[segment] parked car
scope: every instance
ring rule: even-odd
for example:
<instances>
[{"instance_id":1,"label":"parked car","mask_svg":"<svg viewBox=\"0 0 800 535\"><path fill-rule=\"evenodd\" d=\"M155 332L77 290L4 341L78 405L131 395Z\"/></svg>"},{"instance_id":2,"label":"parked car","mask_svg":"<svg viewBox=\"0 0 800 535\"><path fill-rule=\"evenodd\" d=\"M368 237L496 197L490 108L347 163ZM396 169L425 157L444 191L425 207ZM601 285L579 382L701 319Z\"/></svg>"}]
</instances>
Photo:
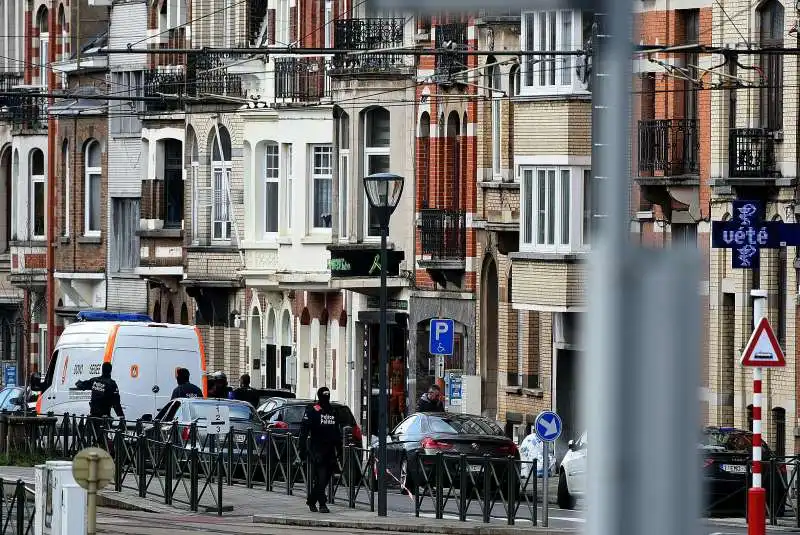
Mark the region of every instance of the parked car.
<instances>
[{"instance_id":1,"label":"parked car","mask_svg":"<svg viewBox=\"0 0 800 535\"><path fill-rule=\"evenodd\" d=\"M746 514L747 491L751 485L752 479L748 467L752 457L752 433L748 431L729 427L709 427L704 429L699 448L703 457L703 473L706 495L706 506L709 514L738 514L742 515ZM766 492L767 506L778 516L783 515L785 510L785 498L787 493L786 464L777 462L771 465L770 460L776 456L767 444L762 442L762 485Z\"/></svg>"},{"instance_id":2,"label":"parked car","mask_svg":"<svg viewBox=\"0 0 800 535\"><path fill-rule=\"evenodd\" d=\"M29 412L31 416L36 416L35 406L31 408L31 394L26 387L17 386L3 388L0 392L0 412L5 413L18 413Z\"/></svg>"},{"instance_id":3,"label":"parked car","mask_svg":"<svg viewBox=\"0 0 800 535\"><path fill-rule=\"evenodd\" d=\"M155 440L163 441L167 437L173 422L177 422L181 441L187 448L191 447L191 425L196 422L197 434L195 446L202 451L210 451L211 445L209 425L214 419L218 407L224 407L228 410L235 443L240 445L245 442L248 429L253 430L257 447L266 440L265 426L251 404L237 400L223 399L181 398L172 400L161 409L151 423L145 427L145 434ZM227 444L219 443L214 447L215 451L227 451ZM156 423L160 424L161 436L156 433ZM226 437L220 436L217 440L222 441Z\"/></svg>"},{"instance_id":4,"label":"parked car","mask_svg":"<svg viewBox=\"0 0 800 535\"><path fill-rule=\"evenodd\" d=\"M572 440L568 441L568 450L561 462L559 470L559 477L557 491L557 505L563 509L571 509L575 507L576 499L585 495L586 489L587 449L587 432L585 431L577 441Z\"/></svg>"},{"instance_id":5,"label":"parked car","mask_svg":"<svg viewBox=\"0 0 800 535\"><path fill-rule=\"evenodd\" d=\"M458 454L464 454L473 459L487 455L495 461L492 465L503 489L507 488L508 477L516 477L516 469L513 474L508 474L505 464L509 456L519 461L520 456L516 445L513 440L505 436L503 429L494 421L481 416L444 413L415 413L405 419L389 434L387 442L387 468L395 477L402 492L414 492L415 488L424 487L426 478L432 485L435 459L419 455L442 453L447 456L448 470L451 475L446 484L454 486L460 486ZM483 466L481 462L468 462L468 470L479 477ZM498 482L492 477L492 487ZM377 441L373 441L373 448L377 448Z\"/></svg>"},{"instance_id":6,"label":"parked car","mask_svg":"<svg viewBox=\"0 0 800 535\"><path fill-rule=\"evenodd\" d=\"M254 405L260 409L265 403L271 399L296 399L296 394L288 390L278 389L254 389L255 396L258 400L258 403Z\"/></svg>"},{"instance_id":7,"label":"parked car","mask_svg":"<svg viewBox=\"0 0 800 535\"><path fill-rule=\"evenodd\" d=\"M306 408L315 401L306 399L276 398L270 398L259 408L258 412L268 428L273 432L289 434L299 438L301 422ZM361 430L352 412L348 406L337 402L331 402L337 413L337 418L344 438L347 428L350 428L348 444L352 446L361 447L363 438Z\"/></svg>"}]
</instances>

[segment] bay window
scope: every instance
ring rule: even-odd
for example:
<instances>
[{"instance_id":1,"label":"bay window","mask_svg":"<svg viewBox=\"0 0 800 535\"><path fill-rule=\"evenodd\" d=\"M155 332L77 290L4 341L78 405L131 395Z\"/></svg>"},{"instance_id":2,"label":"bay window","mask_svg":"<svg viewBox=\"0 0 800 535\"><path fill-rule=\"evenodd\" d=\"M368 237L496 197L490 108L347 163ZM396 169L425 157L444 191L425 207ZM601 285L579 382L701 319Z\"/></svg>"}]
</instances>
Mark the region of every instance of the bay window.
<instances>
[{"instance_id":1,"label":"bay window","mask_svg":"<svg viewBox=\"0 0 800 535\"><path fill-rule=\"evenodd\" d=\"M313 208L312 213L313 223L313 227L317 229L330 229L332 224L332 192L333 170L333 149L331 145L317 145L312 147L312 172L313 194Z\"/></svg>"},{"instance_id":2,"label":"bay window","mask_svg":"<svg viewBox=\"0 0 800 535\"><path fill-rule=\"evenodd\" d=\"M521 168L522 190L521 216L522 226L522 248L552 252L564 253L582 249L584 244L588 244L588 226L590 222L587 218L588 200L584 194L585 188L589 181L590 175L589 170L582 167L556 166L532 166Z\"/></svg>"},{"instance_id":3,"label":"bay window","mask_svg":"<svg viewBox=\"0 0 800 535\"><path fill-rule=\"evenodd\" d=\"M523 50L571 51L581 49L591 34L592 15L588 12L573 10L523 11L522 18L522 40ZM522 94L561 94L572 93L586 90L574 72L575 68L582 59L578 56L534 55L525 57L522 63Z\"/></svg>"}]
</instances>

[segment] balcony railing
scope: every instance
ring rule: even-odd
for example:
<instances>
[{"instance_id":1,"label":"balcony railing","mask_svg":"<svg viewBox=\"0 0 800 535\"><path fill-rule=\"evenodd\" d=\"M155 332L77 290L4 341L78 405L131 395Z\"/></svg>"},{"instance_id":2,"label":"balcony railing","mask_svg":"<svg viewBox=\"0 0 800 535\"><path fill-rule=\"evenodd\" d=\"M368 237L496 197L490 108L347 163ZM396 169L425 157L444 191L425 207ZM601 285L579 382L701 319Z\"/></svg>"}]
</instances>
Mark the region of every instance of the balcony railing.
<instances>
[{"instance_id":1,"label":"balcony railing","mask_svg":"<svg viewBox=\"0 0 800 535\"><path fill-rule=\"evenodd\" d=\"M404 44L404 36L405 18L367 18L365 19L349 19L335 21L334 32L334 48L343 50L362 51L400 47ZM333 73L338 74L363 73L379 73L397 71L411 66L406 64L406 54L358 54L338 55L333 58Z\"/></svg>"},{"instance_id":2,"label":"balcony railing","mask_svg":"<svg viewBox=\"0 0 800 535\"><path fill-rule=\"evenodd\" d=\"M691 119L657 119L639 121L638 141L639 151L639 172L659 176L669 177L695 175L699 174L699 141L697 120Z\"/></svg>"},{"instance_id":3,"label":"balcony railing","mask_svg":"<svg viewBox=\"0 0 800 535\"><path fill-rule=\"evenodd\" d=\"M229 74L227 65L232 59L227 54L202 52L198 54L190 54L187 63L187 93L191 96L202 96L209 97L218 96L241 97L246 96L242 85L242 77L237 74Z\"/></svg>"},{"instance_id":4,"label":"balcony railing","mask_svg":"<svg viewBox=\"0 0 800 535\"><path fill-rule=\"evenodd\" d=\"M185 97L187 92L187 82L185 72L177 70L173 71L169 71L152 70L144 72L144 96L149 97L155 97L174 96ZM148 101L145 106L146 111L153 113L161 113L181 110L184 107L181 101L169 98L161 101Z\"/></svg>"},{"instance_id":5,"label":"balcony railing","mask_svg":"<svg viewBox=\"0 0 800 535\"><path fill-rule=\"evenodd\" d=\"M12 123L12 130L16 132L28 130L43 130L47 128L48 116L48 103L46 97L26 94L27 90L17 90L19 93L8 98L7 103L8 113L7 115ZM30 90L34 92L38 92L38 90Z\"/></svg>"},{"instance_id":6,"label":"balcony railing","mask_svg":"<svg viewBox=\"0 0 800 535\"><path fill-rule=\"evenodd\" d=\"M777 170L773 132L763 128L736 128L729 131L729 176L736 178L764 178L779 177L781 173Z\"/></svg>"},{"instance_id":7,"label":"balcony railing","mask_svg":"<svg viewBox=\"0 0 800 535\"><path fill-rule=\"evenodd\" d=\"M301 102L318 101L326 97L330 94L329 78L326 72L326 64L324 58L304 57L280 57L274 59L275 65L275 96L276 100L287 102Z\"/></svg>"},{"instance_id":8,"label":"balcony railing","mask_svg":"<svg viewBox=\"0 0 800 535\"><path fill-rule=\"evenodd\" d=\"M435 75L443 82L454 82L452 78L455 74L465 70L467 67L467 54L464 52L467 47L467 25L464 23L453 23L437 26L435 30L435 47L438 49L450 49L455 50L451 53L437 55L435 63Z\"/></svg>"},{"instance_id":9,"label":"balcony railing","mask_svg":"<svg viewBox=\"0 0 800 535\"><path fill-rule=\"evenodd\" d=\"M457 211L437 209L422 209L421 214L421 242L423 255L430 255L432 261L463 261L466 256L466 215L464 211Z\"/></svg>"}]
</instances>

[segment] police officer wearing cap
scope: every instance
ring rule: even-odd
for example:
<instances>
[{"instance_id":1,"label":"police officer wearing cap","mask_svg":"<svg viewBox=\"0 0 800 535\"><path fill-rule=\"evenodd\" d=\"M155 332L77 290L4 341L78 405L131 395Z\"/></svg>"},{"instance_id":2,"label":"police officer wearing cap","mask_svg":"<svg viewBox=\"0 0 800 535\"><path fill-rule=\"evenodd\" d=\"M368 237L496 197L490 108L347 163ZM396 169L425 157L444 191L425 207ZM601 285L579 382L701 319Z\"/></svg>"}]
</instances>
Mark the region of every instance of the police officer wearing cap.
<instances>
[{"instance_id":1,"label":"police officer wearing cap","mask_svg":"<svg viewBox=\"0 0 800 535\"><path fill-rule=\"evenodd\" d=\"M309 462L309 476L310 488L307 501L310 511L328 513L326 491L330 479L337 466L338 454L342 447L342 437L336 413L330 401L330 390L326 387L320 387L317 392L317 402L307 407L301 423L299 443L300 443L300 460Z\"/></svg>"},{"instance_id":2,"label":"police officer wearing cap","mask_svg":"<svg viewBox=\"0 0 800 535\"><path fill-rule=\"evenodd\" d=\"M103 362L101 370L101 376L91 378L84 381L77 381L76 388L84 391L91 390L90 407L90 420L95 428L96 437L99 439L104 428L104 422L99 419L110 418L112 407L117 415L117 416L124 419L124 415L122 407L118 385L111 377L112 365L110 362Z\"/></svg>"},{"instance_id":3,"label":"police officer wearing cap","mask_svg":"<svg viewBox=\"0 0 800 535\"><path fill-rule=\"evenodd\" d=\"M190 382L190 373L188 369L184 368L178 368L176 378L178 385L173 391L171 399L182 398L203 398L203 391L198 387Z\"/></svg>"}]
</instances>

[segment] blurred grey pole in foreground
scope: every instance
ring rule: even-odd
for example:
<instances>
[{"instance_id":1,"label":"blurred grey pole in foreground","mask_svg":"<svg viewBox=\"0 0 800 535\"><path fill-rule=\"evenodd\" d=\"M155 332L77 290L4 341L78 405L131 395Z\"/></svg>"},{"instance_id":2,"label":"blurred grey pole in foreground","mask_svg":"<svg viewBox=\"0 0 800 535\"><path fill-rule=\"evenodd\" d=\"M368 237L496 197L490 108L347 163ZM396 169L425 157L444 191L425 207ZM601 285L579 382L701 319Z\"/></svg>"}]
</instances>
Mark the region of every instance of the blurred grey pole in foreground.
<instances>
[{"instance_id":1,"label":"blurred grey pole in foreground","mask_svg":"<svg viewBox=\"0 0 800 535\"><path fill-rule=\"evenodd\" d=\"M699 436L700 305L700 251L686 248L656 251L637 248L630 241L630 184L632 169L628 155L631 141L632 23L633 0L498 0L489 8L550 9L561 6L594 9L602 23L597 41L600 57L594 57L592 153L593 177L598 204L593 212L599 225L589 265L588 289L589 313L584 331L583 416L588 432L588 508L587 535L694 535L699 532L700 494L700 464L696 441ZM461 12L486 8L487 0L375 0L379 7Z\"/></svg>"},{"instance_id":2,"label":"blurred grey pole in foreground","mask_svg":"<svg viewBox=\"0 0 800 535\"><path fill-rule=\"evenodd\" d=\"M630 239L630 180L632 169L628 155L631 139L630 109L632 67L632 0L603 0L597 10L599 26L594 60L592 165L597 199L596 213L598 233L590 259L588 285L589 312L584 333L586 350L582 393L585 423L588 429L587 535L693 535L698 532L701 495L699 458L697 453L700 355L700 256L697 248L645 249L633 245Z\"/></svg>"}]
</instances>

